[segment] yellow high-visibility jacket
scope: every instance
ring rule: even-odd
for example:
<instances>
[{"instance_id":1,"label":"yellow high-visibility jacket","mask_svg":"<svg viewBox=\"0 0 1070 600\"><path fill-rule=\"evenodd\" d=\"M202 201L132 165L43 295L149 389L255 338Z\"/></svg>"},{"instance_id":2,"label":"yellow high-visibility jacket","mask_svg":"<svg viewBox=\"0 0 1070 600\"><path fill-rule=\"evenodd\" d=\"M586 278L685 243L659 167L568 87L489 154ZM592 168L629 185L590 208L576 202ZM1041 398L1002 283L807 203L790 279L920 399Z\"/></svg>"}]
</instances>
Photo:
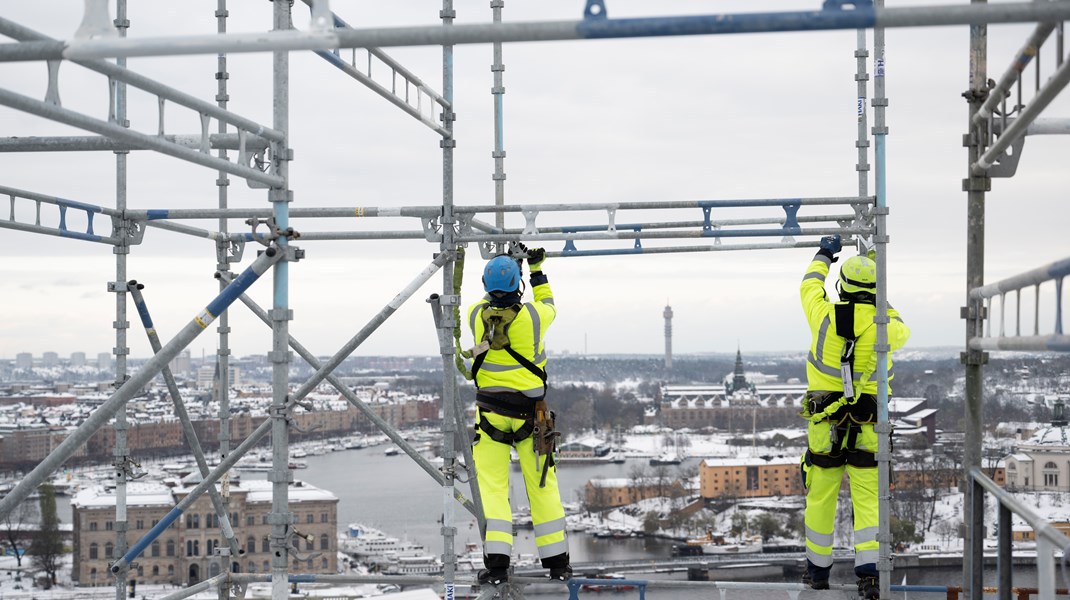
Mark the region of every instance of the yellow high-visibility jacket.
<instances>
[{"instance_id":1,"label":"yellow high-visibility jacket","mask_svg":"<svg viewBox=\"0 0 1070 600\"><path fill-rule=\"evenodd\" d=\"M524 303L507 330L511 349L544 370L547 361L544 345L545 334L557 314L549 282L531 287L535 301ZM544 387L541 379L515 360L506 350L487 350L487 355L477 373L475 383L481 392L519 392L534 399L543 396ZM489 300L484 298L470 307L468 311L469 323L476 345L483 339L484 325L481 315L483 309L489 305Z\"/></svg>"},{"instance_id":2,"label":"yellow high-visibility jacket","mask_svg":"<svg viewBox=\"0 0 1070 600\"><path fill-rule=\"evenodd\" d=\"M829 300L824 287L830 264L829 258L819 253L809 265L800 285L802 306L809 325L812 337L810 349L807 359L807 378L809 391L844 391L840 373L840 361L845 339L836 331L835 303ZM854 333L857 339L854 354L853 376L856 395L877 393L875 344L876 340L875 305L856 303L854 307ZM898 311L889 306L887 312L889 319L887 330L889 347L888 366L889 394L891 393L890 383L893 378L891 352L903 347L910 335L910 330L900 317ZM862 387L859 381L867 372L869 379Z\"/></svg>"}]
</instances>

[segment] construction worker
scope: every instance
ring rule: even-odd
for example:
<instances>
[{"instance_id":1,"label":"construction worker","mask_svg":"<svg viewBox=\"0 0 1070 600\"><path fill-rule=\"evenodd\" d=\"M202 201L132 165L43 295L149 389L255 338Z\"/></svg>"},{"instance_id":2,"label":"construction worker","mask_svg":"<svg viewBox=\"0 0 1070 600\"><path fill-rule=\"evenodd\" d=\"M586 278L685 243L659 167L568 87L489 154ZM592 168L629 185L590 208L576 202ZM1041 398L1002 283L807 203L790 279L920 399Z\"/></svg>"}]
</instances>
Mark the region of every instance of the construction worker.
<instances>
[{"instance_id":1,"label":"construction worker","mask_svg":"<svg viewBox=\"0 0 1070 600\"><path fill-rule=\"evenodd\" d=\"M814 589L828 589L837 501L844 470L848 472L854 519L855 574L858 578L858 592L866 600L879 599L878 558L878 476L876 456L878 440L874 427L878 416L876 370L876 264L865 255L848 258L840 268L837 286L840 302L830 302L824 287L830 266L841 249L841 238L837 235L821 238L819 250L808 267L801 284L801 299L812 337L807 363L808 388L801 415L808 419L808 449L802 458L802 471L806 493L805 523L807 570L804 581ZM889 306L887 329L889 352L902 348L911 333L895 310ZM889 353L888 380L892 379L891 361Z\"/></svg>"},{"instance_id":2,"label":"construction worker","mask_svg":"<svg viewBox=\"0 0 1070 600\"><path fill-rule=\"evenodd\" d=\"M523 475L532 518L537 549L543 567L549 569L551 579L565 581L571 577L564 513L553 460L553 442L557 434L553 429L552 414L546 408L545 335L556 314L552 292L542 268L546 253L541 249L528 250L529 281L534 297L532 302L522 302L520 260L504 255L493 257L484 268L483 282L486 296L468 309L469 323L476 343L472 372L477 391L473 454L486 522L484 545L484 569L477 574L479 582L497 585L506 582L513 548L512 515L509 494L510 450L515 447Z\"/></svg>"}]
</instances>

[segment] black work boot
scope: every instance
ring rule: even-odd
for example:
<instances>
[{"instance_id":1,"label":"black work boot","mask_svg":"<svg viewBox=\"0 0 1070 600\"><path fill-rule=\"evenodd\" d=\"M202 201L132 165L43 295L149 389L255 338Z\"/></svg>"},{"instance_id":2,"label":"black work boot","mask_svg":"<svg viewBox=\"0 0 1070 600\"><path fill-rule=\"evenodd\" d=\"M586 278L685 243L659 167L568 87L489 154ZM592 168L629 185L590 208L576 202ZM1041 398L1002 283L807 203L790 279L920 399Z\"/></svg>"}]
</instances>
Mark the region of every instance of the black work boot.
<instances>
[{"instance_id":1,"label":"black work boot","mask_svg":"<svg viewBox=\"0 0 1070 600\"><path fill-rule=\"evenodd\" d=\"M829 582L827 579L823 580L812 580L808 572L802 575L802 583L815 590L826 590L830 589Z\"/></svg>"},{"instance_id":2,"label":"black work boot","mask_svg":"<svg viewBox=\"0 0 1070 600\"><path fill-rule=\"evenodd\" d=\"M481 584L491 584L497 586L508 581L508 570L502 569L489 569L485 568L478 571L477 576L477 581Z\"/></svg>"},{"instance_id":3,"label":"black work boot","mask_svg":"<svg viewBox=\"0 0 1070 600\"><path fill-rule=\"evenodd\" d=\"M570 565L566 565L563 567L555 567L550 569L549 576L551 580L560 581L567 581L572 578L573 572Z\"/></svg>"},{"instance_id":4,"label":"black work boot","mask_svg":"<svg viewBox=\"0 0 1070 600\"><path fill-rule=\"evenodd\" d=\"M879 581L877 577L869 576L859 578L858 583L858 595L864 600L879 600L880 595L879 588Z\"/></svg>"}]
</instances>

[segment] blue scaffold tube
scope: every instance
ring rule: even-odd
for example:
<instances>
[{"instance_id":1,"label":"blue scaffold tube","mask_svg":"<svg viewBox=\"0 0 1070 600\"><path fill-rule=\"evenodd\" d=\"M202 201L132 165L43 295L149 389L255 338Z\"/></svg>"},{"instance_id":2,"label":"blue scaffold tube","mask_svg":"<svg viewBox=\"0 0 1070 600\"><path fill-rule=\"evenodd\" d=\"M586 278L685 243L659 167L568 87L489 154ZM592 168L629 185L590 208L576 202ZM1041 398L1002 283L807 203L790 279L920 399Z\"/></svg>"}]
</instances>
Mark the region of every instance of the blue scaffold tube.
<instances>
[{"instance_id":1,"label":"blue scaffold tube","mask_svg":"<svg viewBox=\"0 0 1070 600\"><path fill-rule=\"evenodd\" d=\"M872 7L859 7L853 10L829 10L765 13L752 13L621 19L585 19L577 24L576 31L579 37L588 39L746 33L843 29L867 29L873 27L876 21L876 13Z\"/></svg>"},{"instance_id":2,"label":"blue scaffold tube","mask_svg":"<svg viewBox=\"0 0 1070 600\"><path fill-rule=\"evenodd\" d=\"M214 317L218 317L232 303L252 285L262 274L255 271L252 265L247 268L226 287L222 290L218 296L209 303L205 310Z\"/></svg>"},{"instance_id":3,"label":"blue scaffold tube","mask_svg":"<svg viewBox=\"0 0 1070 600\"><path fill-rule=\"evenodd\" d=\"M151 209L147 211L147 220L156 220L167 219L169 216L169 210L161 209Z\"/></svg>"},{"instance_id":4,"label":"blue scaffold tube","mask_svg":"<svg viewBox=\"0 0 1070 600\"><path fill-rule=\"evenodd\" d=\"M148 533L132 546L122 558L116 566L124 565L128 565L134 560L176 520L180 517L183 511L176 506L162 519L154 526L150 529Z\"/></svg>"},{"instance_id":5,"label":"blue scaffold tube","mask_svg":"<svg viewBox=\"0 0 1070 600\"><path fill-rule=\"evenodd\" d=\"M153 329L152 321L146 304L143 300L139 302L135 302L135 307L141 319L144 328L148 330Z\"/></svg>"}]
</instances>

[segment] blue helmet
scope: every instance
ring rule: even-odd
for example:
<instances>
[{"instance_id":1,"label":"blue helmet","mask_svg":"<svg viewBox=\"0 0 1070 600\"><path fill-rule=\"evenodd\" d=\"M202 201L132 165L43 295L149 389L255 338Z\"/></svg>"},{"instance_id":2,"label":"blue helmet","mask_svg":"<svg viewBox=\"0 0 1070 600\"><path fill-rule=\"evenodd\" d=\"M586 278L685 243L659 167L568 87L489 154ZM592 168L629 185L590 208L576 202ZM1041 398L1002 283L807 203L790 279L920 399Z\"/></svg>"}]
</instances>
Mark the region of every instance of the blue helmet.
<instances>
[{"instance_id":1,"label":"blue helmet","mask_svg":"<svg viewBox=\"0 0 1070 600\"><path fill-rule=\"evenodd\" d=\"M521 276L520 269L516 261L506 255L499 255L490 260L484 270L483 281L485 292L492 292L497 291L510 292L518 290Z\"/></svg>"}]
</instances>

